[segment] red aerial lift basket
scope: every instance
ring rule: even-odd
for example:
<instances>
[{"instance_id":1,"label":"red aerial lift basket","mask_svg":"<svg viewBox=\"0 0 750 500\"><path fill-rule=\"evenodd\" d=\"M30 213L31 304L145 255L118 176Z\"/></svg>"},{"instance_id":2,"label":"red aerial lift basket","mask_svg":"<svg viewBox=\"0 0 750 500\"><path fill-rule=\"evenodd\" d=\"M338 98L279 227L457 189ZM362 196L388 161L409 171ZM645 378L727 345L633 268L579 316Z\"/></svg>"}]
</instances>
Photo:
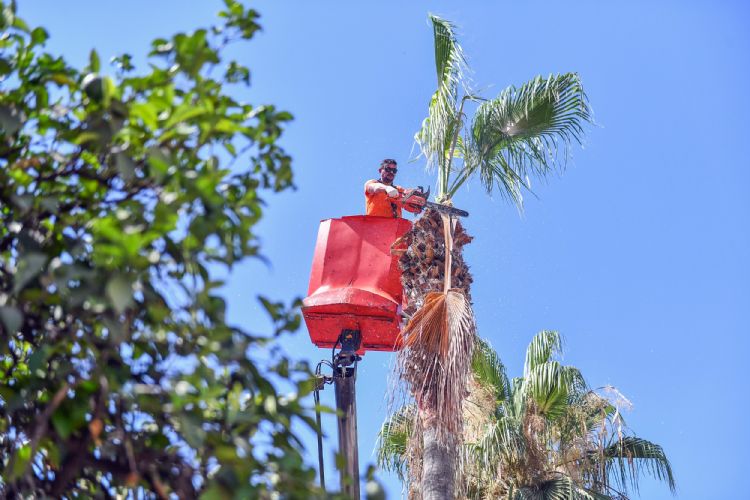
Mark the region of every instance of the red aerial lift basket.
<instances>
[{"instance_id":1,"label":"red aerial lift basket","mask_svg":"<svg viewBox=\"0 0 750 500\"><path fill-rule=\"evenodd\" d=\"M398 349L398 339L401 327L402 295L398 257L391 255L391 245L411 228L411 224L407 219L370 216L348 216L337 219L325 219L320 223L307 296L303 301L302 312L312 341L317 347L330 348L336 344L343 330L359 330L361 338L360 354L368 350L393 351Z\"/></svg>"}]
</instances>

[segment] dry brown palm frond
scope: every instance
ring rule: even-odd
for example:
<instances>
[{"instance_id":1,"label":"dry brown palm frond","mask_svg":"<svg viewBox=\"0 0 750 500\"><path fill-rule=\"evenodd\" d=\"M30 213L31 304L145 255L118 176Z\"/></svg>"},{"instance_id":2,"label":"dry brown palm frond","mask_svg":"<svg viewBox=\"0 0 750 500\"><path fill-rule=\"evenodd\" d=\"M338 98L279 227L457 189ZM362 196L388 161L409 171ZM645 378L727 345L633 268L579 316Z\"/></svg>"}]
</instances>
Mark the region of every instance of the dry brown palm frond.
<instances>
[{"instance_id":1,"label":"dry brown palm frond","mask_svg":"<svg viewBox=\"0 0 750 500\"><path fill-rule=\"evenodd\" d=\"M496 406L495 394L493 390L479 383L473 373L468 386L468 394L463 405L463 443L477 443L486 433L488 427L492 424ZM500 494L503 488L499 477L491 467L483 467L471 456L472 451L465 449L460 458L460 466L464 473L464 485L465 493L463 497L468 499L491 498L500 498Z\"/></svg>"},{"instance_id":2,"label":"dry brown palm frond","mask_svg":"<svg viewBox=\"0 0 750 500\"><path fill-rule=\"evenodd\" d=\"M402 346L407 347L412 347L418 342L422 344L421 348L435 354L440 353L447 357L447 336L443 333L447 331L446 294L439 292L429 292L425 298L422 307L416 311L411 320L402 332Z\"/></svg>"},{"instance_id":3,"label":"dry brown palm frond","mask_svg":"<svg viewBox=\"0 0 750 500\"><path fill-rule=\"evenodd\" d=\"M469 303L460 289L450 289L447 293L433 292L426 297L423 307L418 310L402 333L403 348L399 355L397 371L400 378L405 381L427 420L424 425L438 424L441 437L447 442L449 438L460 435L462 427L462 403L465 397L470 374L471 353L475 332L474 316Z\"/></svg>"},{"instance_id":4,"label":"dry brown palm frond","mask_svg":"<svg viewBox=\"0 0 750 500\"><path fill-rule=\"evenodd\" d=\"M464 441L472 443L477 442L486 432L488 426L492 423L495 412L497 408L497 404L494 391L477 381L476 375L472 374L468 387L468 394L464 403Z\"/></svg>"}]
</instances>

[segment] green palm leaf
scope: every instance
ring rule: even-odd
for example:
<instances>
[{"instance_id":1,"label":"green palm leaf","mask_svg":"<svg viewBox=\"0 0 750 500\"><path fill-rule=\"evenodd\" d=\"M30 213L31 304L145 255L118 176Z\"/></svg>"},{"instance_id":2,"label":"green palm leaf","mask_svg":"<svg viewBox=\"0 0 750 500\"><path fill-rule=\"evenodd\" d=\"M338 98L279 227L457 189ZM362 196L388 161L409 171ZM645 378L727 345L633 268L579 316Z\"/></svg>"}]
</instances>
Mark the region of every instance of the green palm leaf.
<instances>
[{"instance_id":1,"label":"green palm leaf","mask_svg":"<svg viewBox=\"0 0 750 500\"><path fill-rule=\"evenodd\" d=\"M620 488L626 491L630 488L638 492L638 477L644 472L658 480L666 482L673 494L676 490L676 485L670 463L663 449L660 445L651 442L634 436L627 436L616 440L604 449L602 454L606 463L606 468L608 476L613 478Z\"/></svg>"},{"instance_id":2,"label":"green palm leaf","mask_svg":"<svg viewBox=\"0 0 750 500\"><path fill-rule=\"evenodd\" d=\"M572 479L566 476L560 477L546 481L534 487L527 487L519 489L513 498L516 500L611 500L611 497L587 490L576 485Z\"/></svg>"},{"instance_id":3,"label":"green palm leaf","mask_svg":"<svg viewBox=\"0 0 750 500\"><path fill-rule=\"evenodd\" d=\"M438 167L438 195L444 194L447 189L449 170L449 151L457 130L461 125L460 111L458 107L459 88L465 85L464 73L466 68L464 55L455 35L455 28L451 23L434 15L430 15L434 34L435 61L437 74L437 89L431 98L428 115L423 122L420 130L415 136L415 140L426 159L428 168Z\"/></svg>"},{"instance_id":4,"label":"green palm leaf","mask_svg":"<svg viewBox=\"0 0 750 500\"><path fill-rule=\"evenodd\" d=\"M561 353L562 349L562 337L558 332L550 330L542 330L534 336L527 349L524 368L524 376L527 377L530 372L537 366L552 360L552 357Z\"/></svg>"},{"instance_id":5,"label":"green palm leaf","mask_svg":"<svg viewBox=\"0 0 750 500\"><path fill-rule=\"evenodd\" d=\"M552 75L547 78L537 77L518 88L511 86L502 91L495 99L482 103L476 111L469 133L464 139L462 146L464 159L463 168L449 189L450 198L464 182L478 172L482 182L489 193L499 186L502 194L522 207L522 188L530 189L528 175L543 178L557 166L563 167L569 155L570 145L575 142L581 144L583 136L583 123L592 121L591 112L578 73L566 73L559 75Z\"/></svg>"},{"instance_id":6,"label":"green palm leaf","mask_svg":"<svg viewBox=\"0 0 750 500\"><path fill-rule=\"evenodd\" d=\"M521 463L525 460L526 452L526 445L520 423L507 416L496 421L488 427L485 433L478 442L467 444L470 457L481 465L480 469L493 470L499 462L507 464L516 464Z\"/></svg>"},{"instance_id":7,"label":"green palm leaf","mask_svg":"<svg viewBox=\"0 0 750 500\"><path fill-rule=\"evenodd\" d=\"M379 466L387 471L395 472L402 481L407 478L408 468L407 451L409 438L412 432L415 415L415 409L413 404L402 408L389 417L382 425L378 434L377 455L376 459Z\"/></svg>"},{"instance_id":8,"label":"green palm leaf","mask_svg":"<svg viewBox=\"0 0 750 500\"><path fill-rule=\"evenodd\" d=\"M530 398L534 401L537 412L553 420L558 418L565 413L571 400L580 397L588 391L587 385L579 370L571 366L565 366L552 359L562 352L562 337L557 331L543 330L534 336L527 349L524 370L524 378L521 390L525 398Z\"/></svg>"},{"instance_id":9,"label":"green palm leaf","mask_svg":"<svg viewBox=\"0 0 750 500\"><path fill-rule=\"evenodd\" d=\"M586 383L579 370L570 366L564 366L556 361L549 361L533 367L524 379L523 391L526 396L535 402L536 412L551 420L555 420L564 414L568 407L571 396L586 391Z\"/></svg>"},{"instance_id":10,"label":"green palm leaf","mask_svg":"<svg viewBox=\"0 0 750 500\"><path fill-rule=\"evenodd\" d=\"M508 398L510 394L510 383L506 374L504 365L501 362L497 353L486 340L476 337L472 362L472 372L476 381L485 387L491 388L498 404Z\"/></svg>"}]
</instances>

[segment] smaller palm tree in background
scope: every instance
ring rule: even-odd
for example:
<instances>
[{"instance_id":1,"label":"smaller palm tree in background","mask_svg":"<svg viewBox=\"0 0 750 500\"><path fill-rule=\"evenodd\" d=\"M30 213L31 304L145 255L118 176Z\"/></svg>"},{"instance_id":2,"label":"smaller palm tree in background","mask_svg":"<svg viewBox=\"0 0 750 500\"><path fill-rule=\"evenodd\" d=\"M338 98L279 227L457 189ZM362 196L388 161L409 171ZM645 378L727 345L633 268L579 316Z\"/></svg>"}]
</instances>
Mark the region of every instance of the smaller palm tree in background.
<instances>
[{"instance_id":1,"label":"smaller palm tree in background","mask_svg":"<svg viewBox=\"0 0 750 500\"><path fill-rule=\"evenodd\" d=\"M542 331L534 337L527 350L523 376L509 380L497 354L485 340L477 339L472 360L472 377L469 396L464 410L463 489L466 497L479 499L504 498L515 500L538 499L627 499L632 492L637 492L640 476L648 475L665 482L671 491L675 492L675 482L669 461L661 446L636 436L626 426L621 411L631 404L613 388L591 390L577 368L561 364L556 358L562 353L561 336L555 331ZM391 416L382 426L377 458L383 468L396 472L409 486L411 498L418 496L422 459L412 406L406 406Z\"/></svg>"}]
</instances>

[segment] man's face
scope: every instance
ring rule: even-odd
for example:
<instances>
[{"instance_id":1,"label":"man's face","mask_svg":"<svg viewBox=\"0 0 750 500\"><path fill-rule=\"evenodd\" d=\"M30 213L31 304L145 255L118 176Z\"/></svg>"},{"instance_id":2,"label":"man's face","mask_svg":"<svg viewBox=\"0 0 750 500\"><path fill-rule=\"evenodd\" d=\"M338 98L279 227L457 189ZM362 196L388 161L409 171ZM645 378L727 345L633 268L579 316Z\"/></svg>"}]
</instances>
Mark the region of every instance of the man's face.
<instances>
[{"instance_id":1,"label":"man's face","mask_svg":"<svg viewBox=\"0 0 750 500\"><path fill-rule=\"evenodd\" d=\"M393 164L387 164L382 167L379 170L381 176L381 180L386 184L390 184L394 181L397 171L397 165Z\"/></svg>"}]
</instances>

